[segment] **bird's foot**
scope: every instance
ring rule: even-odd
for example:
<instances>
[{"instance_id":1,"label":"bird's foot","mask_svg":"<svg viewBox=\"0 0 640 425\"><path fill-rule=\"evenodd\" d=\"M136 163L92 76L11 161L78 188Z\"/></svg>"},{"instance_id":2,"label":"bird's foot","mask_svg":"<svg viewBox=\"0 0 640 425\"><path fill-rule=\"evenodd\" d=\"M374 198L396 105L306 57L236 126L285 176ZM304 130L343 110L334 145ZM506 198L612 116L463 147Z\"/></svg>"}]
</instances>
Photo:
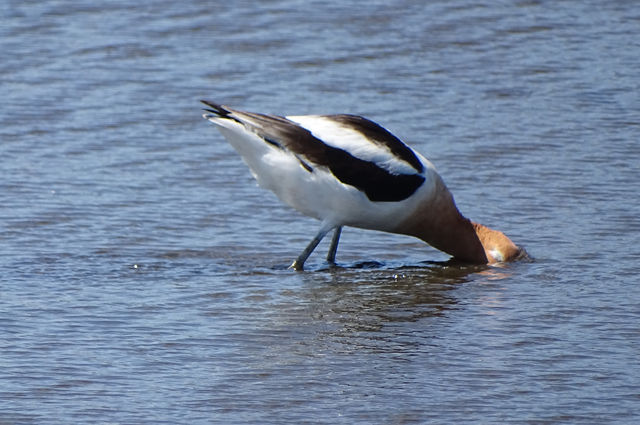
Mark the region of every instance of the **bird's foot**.
<instances>
[{"instance_id":1,"label":"bird's foot","mask_svg":"<svg viewBox=\"0 0 640 425\"><path fill-rule=\"evenodd\" d=\"M304 263L297 260L292 261L294 262L287 268L297 271L303 271Z\"/></svg>"}]
</instances>

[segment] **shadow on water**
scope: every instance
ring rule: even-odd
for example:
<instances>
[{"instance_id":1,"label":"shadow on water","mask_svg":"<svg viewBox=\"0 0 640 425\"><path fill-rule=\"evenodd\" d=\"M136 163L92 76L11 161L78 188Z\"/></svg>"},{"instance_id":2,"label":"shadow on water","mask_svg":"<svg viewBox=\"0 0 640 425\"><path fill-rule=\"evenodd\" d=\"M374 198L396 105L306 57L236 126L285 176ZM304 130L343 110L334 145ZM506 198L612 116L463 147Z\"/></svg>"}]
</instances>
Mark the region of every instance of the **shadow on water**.
<instances>
[{"instance_id":1,"label":"shadow on water","mask_svg":"<svg viewBox=\"0 0 640 425\"><path fill-rule=\"evenodd\" d=\"M289 296L304 304L307 332L315 328L312 346L318 344L330 350L372 350L378 352L391 352L413 351L425 342L430 326L440 327L449 315L464 304L457 291L466 283L478 279L485 281L503 279L510 275L509 268L463 265L450 262L426 262L416 266L405 266L394 268L359 263L349 267L332 267L325 270L301 273L302 287L298 290L290 290ZM420 332L416 333L416 326L420 328Z\"/></svg>"}]
</instances>

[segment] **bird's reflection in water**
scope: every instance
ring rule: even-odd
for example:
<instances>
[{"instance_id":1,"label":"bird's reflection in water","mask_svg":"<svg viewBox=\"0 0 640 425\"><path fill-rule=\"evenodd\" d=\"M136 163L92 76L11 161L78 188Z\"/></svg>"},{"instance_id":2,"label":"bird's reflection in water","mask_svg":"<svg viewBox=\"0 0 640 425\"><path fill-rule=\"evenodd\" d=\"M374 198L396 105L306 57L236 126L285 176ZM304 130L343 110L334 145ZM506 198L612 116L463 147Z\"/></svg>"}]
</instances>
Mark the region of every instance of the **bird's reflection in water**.
<instances>
[{"instance_id":1,"label":"bird's reflection in water","mask_svg":"<svg viewBox=\"0 0 640 425\"><path fill-rule=\"evenodd\" d=\"M429 332L427 328L431 325L438 327L449 314L457 309L460 301L456 291L462 284L478 277L483 280L501 279L508 275L508 269L499 269L495 267L468 265L452 262L425 262L415 266L403 266L391 268L378 263L360 263L347 267L334 267L321 271L300 274L305 286L296 296L304 299L310 325L317 327L315 335L318 343L330 349L347 350L401 351L405 349L412 350L418 344L424 344ZM420 332L417 332L416 322L422 322Z\"/></svg>"}]
</instances>

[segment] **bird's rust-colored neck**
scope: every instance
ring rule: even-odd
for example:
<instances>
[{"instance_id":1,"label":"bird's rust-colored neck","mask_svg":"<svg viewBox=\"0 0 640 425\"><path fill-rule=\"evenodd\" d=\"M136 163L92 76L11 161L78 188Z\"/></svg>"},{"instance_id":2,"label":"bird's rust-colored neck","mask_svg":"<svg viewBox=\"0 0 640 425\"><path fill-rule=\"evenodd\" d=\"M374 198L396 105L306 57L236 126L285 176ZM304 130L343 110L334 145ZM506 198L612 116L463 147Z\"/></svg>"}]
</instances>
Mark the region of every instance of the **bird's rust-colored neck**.
<instances>
[{"instance_id":1,"label":"bird's rust-colored neck","mask_svg":"<svg viewBox=\"0 0 640 425\"><path fill-rule=\"evenodd\" d=\"M426 203L414 217L402 224L400 232L417 237L434 247L451 255L456 259L466 262L477 264L484 264L511 261L519 257L521 250L506 236L502 232L494 230L465 218L456 207L453 197L442 181L439 181L434 196L430 202Z\"/></svg>"}]
</instances>

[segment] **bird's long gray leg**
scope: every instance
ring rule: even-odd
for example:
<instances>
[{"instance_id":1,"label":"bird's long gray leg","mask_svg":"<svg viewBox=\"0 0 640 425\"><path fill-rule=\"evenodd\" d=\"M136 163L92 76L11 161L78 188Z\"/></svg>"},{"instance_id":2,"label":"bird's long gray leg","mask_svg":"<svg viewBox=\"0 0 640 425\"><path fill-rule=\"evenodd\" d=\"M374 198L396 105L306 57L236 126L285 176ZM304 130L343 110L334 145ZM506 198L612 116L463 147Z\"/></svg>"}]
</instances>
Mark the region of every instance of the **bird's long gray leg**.
<instances>
[{"instance_id":1,"label":"bird's long gray leg","mask_svg":"<svg viewBox=\"0 0 640 425\"><path fill-rule=\"evenodd\" d=\"M304 264L307 259L313 251L321 241L332 228L323 226L314 238L291 265L289 268L299 271L303 270Z\"/></svg>"},{"instance_id":2,"label":"bird's long gray leg","mask_svg":"<svg viewBox=\"0 0 640 425\"><path fill-rule=\"evenodd\" d=\"M341 233L342 227L343 226L339 226L334 229L334 231L329 249L327 256L327 261L332 264L334 264L339 241Z\"/></svg>"}]
</instances>

